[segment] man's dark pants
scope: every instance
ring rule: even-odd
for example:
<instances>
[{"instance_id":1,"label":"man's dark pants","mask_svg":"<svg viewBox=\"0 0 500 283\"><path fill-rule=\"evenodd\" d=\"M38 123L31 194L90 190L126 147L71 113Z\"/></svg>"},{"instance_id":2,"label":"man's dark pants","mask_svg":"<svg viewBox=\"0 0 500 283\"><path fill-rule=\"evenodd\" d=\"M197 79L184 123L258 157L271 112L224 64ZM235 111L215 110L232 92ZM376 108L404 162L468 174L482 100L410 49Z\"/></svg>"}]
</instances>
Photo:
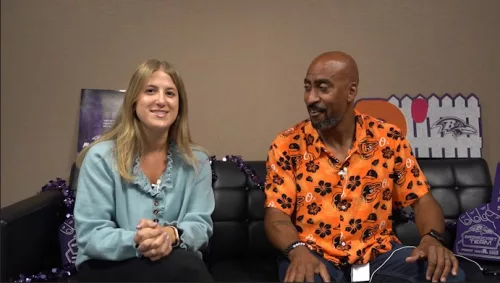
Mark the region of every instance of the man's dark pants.
<instances>
[{"instance_id":1,"label":"man's dark pants","mask_svg":"<svg viewBox=\"0 0 500 283\"><path fill-rule=\"evenodd\" d=\"M407 248L399 249L404 246L398 243L393 243L392 250L378 256L375 260L370 263L370 277L377 268L378 270L373 277L371 282L429 282L425 277L427 266L427 261L425 260L419 261L415 263L406 263L406 258L410 256L414 248ZM317 254L315 254L325 265L327 268L331 278L331 282L350 282L350 268L343 270L337 268L331 263L325 260ZM280 281L283 282L289 264L289 260L279 260L279 273ZM446 282L465 282L465 275L461 268L456 276L453 276L450 271ZM319 274L316 274L314 278L315 282L323 282ZM383 264L383 267L379 268Z\"/></svg>"}]
</instances>

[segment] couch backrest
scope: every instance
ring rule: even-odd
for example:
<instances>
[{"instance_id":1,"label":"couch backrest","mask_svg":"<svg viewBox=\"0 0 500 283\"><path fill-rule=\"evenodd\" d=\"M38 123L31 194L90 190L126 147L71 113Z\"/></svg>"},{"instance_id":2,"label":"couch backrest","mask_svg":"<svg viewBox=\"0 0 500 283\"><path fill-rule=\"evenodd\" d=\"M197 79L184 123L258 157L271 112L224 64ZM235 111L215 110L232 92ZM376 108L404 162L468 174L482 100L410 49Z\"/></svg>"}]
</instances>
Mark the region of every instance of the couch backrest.
<instances>
[{"instance_id":1,"label":"couch backrest","mask_svg":"<svg viewBox=\"0 0 500 283\"><path fill-rule=\"evenodd\" d=\"M246 176L234 163L217 160L213 164L217 180L213 183L216 205L212 218L214 222L214 234L210 242L207 260L211 261L215 260L248 257L275 257L277 252L266 239L263 222L265 193L255 185L249 176ZM442 207L446 221L453 224L460 214L490 201L492 192L492 184L487 164L483 159L477 158L467 159L418 159L419 163L431 186L433 194ZM420 238L414 223L396 223L395 232L405 245L417 245ZM265 161L249 161L245 162L257 175L262 180L266 179ZM456 229L451 225L447 228L446 235L447 245L451 248L455 238ZM76 179L78 175L78 169L74 166L70 183L76 190Z\"/></svg>"},{"instance_id":2,"label":"couch backrest","mask_svg":"<svg viewBox=\"0 0 500 283\"><path fill-rule=\"evenodd\" d=\"M211 240L210 249L210 260L238 258L243 256L250 257L273 257L278 253L269 243L265 235L263 222L264 214L264 192L254 185L250 177L245 175L233 162L214 161L214 169L218 178L214 185L216 208L213 215L214 225L214 235ZM440 204L443 210L445 218L448 223L454 223L460 214L490 201L492 189L492 185L487 164L483 159L477 158L468 159L418 159L419 163L431 186L433 195ZM404 244L413 245L418 244L420 237L414 223L396 223L395 232ZM261 180L265 180L265 161L260 161L245 162L257 175ZM455 238L455 228L451 225L447 228L446 235L447 245L451 248ZM407 211L412 212L410 207Z\"/></svg>"},{"instance_id":3,"label":"couch backrest","mask_svg":"<svg viewBox=\"0 0 500 283\"><path fill-rule=\"evenodd\" d=\"M214 161L213 166L217 179L214 183L214 192L216 204L212 218L214 222L214 234L210 242L210 257L209 261L245 257L276 257L276 253L265 236L263 221L264 215L264 200L265 196L263 191L254 185L250 178L243 173L233 162ZM259 177L265 176L265 166L264 162L252 162L246 163L259 172Z\"/></svg>"}]
</instances>

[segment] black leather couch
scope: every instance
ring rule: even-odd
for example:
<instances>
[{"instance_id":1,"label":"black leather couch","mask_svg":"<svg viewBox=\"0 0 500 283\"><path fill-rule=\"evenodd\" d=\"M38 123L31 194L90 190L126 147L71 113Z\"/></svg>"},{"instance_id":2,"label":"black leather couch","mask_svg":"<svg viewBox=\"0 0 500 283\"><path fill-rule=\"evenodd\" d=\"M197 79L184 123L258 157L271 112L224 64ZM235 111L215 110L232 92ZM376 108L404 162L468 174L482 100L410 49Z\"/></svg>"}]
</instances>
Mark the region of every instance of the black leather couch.
<instances>
[{"instance_id":1,"label":"black leather couch","mask_svg":"<svg viewBox=\"0 0 500 283\"><path fill-rule=\"evenodd\" d=\"M216 281L249 282L267 282L278 281L277 262L278 253L268 242L265 235L263 222L264 210L263 206L264 194L243 171L231 162L215 161L213 165L217 179L214 183L216 208L213 214L214 226L214 233L209 246L204 252L206 262ZM1 281L5 281L19 273L30 274L61 265L58 241L58 228L63 218L61 207L62 196L59 192L48 191L1 209ZM490 202L492 185L487 163L482 159L419 159L420 164L432 187L432 192L443 208L448 227L446 233L446 243L451 249L455 236L454 222L461 213L484 203ZM395 232L405 245L418 245L419 236L414 224L399 220L395 227ZM464 260L460 260L461 266L465 270L468 281L500 281L500 276L484 276L475 264ZM265 163L261 161L244 162L263 180L265 176ZM500 263L479 261L482 266L492 269L500 269ZM75 180L78 172L73 170L69 182L75 189Z\"/></svg>"}]
</instances>

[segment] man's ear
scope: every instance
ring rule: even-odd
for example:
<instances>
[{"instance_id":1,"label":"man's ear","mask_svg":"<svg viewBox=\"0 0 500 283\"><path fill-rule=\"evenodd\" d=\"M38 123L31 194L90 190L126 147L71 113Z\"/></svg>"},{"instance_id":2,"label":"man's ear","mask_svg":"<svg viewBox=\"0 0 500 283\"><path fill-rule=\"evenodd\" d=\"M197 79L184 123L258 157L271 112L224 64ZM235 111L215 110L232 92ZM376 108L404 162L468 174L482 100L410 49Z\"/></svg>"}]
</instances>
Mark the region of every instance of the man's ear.
<instances>
[{"instance_id":1,"label":"man's ear","mask_svg":"<svg viewBox=\"0 0 500 283\"><path fill-rule=\"evenodd\" d=\"M348 96L347 98L349 103L350 103L354 101L357 95L357 83L355 82L350 82L348 89Z\"/></svg>"}]
</instances>

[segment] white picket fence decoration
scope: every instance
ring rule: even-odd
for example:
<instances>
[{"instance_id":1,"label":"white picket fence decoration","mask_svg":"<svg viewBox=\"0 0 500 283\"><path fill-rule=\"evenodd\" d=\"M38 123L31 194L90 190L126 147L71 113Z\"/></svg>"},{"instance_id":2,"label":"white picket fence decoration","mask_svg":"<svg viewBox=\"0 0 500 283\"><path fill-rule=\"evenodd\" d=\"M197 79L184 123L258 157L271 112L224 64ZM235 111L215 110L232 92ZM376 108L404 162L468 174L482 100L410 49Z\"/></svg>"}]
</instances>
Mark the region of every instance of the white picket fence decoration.
<instances>
[{"instance_id":1,"label":"white picket fence decoration","mask_svg":"<svg viewBox=\"0 0 500 283\"><path fill-rule=\"evenodd\" d=\"M388 101L400 109L405 117L407 125L407 137L413 149L415 155L420 158L446 158L479 157L483 156L482 155L481 108L477 97L472 94L466 97L459 94L453 97L447 94L441 97L433 94L427 98L422 95L418 95L413 97L406 95L400 98L392 94ZM427 99L429 107L427 117L424 122L420 123L414 122L411 111L411 106L414 99ZM439 120L445 118L449 125L460 125L459 119L467 124L469 129L473 128L477 132L468 134L461 132L460 127L456 128L459 134L456 137L450 133L442 133L441 128L435 124Z\"/></svg>"}]
</instances>

